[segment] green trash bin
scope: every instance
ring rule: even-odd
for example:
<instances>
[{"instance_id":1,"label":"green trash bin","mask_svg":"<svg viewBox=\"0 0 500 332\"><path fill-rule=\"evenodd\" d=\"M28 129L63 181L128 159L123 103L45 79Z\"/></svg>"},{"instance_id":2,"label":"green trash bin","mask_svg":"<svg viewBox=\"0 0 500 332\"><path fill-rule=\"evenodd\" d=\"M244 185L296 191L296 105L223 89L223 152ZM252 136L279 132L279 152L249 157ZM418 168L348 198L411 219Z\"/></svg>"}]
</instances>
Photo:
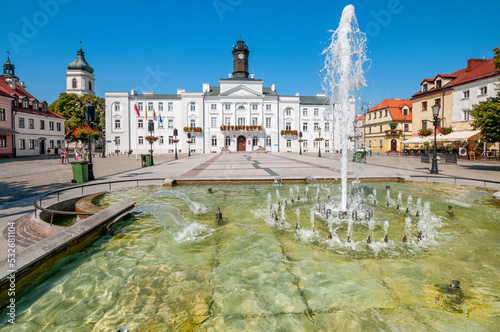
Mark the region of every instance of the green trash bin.
<instances>
[{"instance_id":1,"label":"green trash bin","mask_svg":"<svg viewBox=\"0 0 500 332\"><path fill-rule=\"evenodd\" d=\"M74 182L81 183L89 181L88 161L75 161L70 163L72 166L73 175L74 179Z\"/></svg>"},{"instance_id":2,"label":"green trash bin","mask_svg":"<svg viewBox=\"0 0 500 332\"><path fill-rule=\"evenodd\" d=\"M146 154L145 157L146 157L145 164L147 166L152 166L152 155L150 154Z\"/></svg>"},{"instance_id":3,"label":"green trash bin","mask_svg":"<svg viewBox=\"0 0 500 332\"><path fill-rule=\"evenodd\" d=\"M359 151L355 153L355 162L357 163L361 163L363 162L364 152L361 152Z\"/></svg>"}]
</instances>

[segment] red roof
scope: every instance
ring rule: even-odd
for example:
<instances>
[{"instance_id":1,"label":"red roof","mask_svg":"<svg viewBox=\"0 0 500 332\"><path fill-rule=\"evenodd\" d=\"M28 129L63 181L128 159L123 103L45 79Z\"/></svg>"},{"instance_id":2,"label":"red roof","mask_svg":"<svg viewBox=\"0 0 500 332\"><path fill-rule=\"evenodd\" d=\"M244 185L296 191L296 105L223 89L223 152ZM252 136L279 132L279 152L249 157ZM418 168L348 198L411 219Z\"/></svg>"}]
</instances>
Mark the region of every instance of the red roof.
<instances>
[{"instance_id":1,"label":"red roof","mask_svg":"<svg viewBox=\"0 0 500 332\"><path fill-rule=\"evenodd\" d=\"M0 96L8 97L14 99L14 97L5 92L1 90L0 91Z\"/></svg>"},{"instance_id":2,"label":"red roof","mask_svg":"<svg viewBox=\"0 0 500 332\"><path fill-rule=\"evenodd\" d=\"M385 99L380 103L376 105L376 106L369 110L369 112L374 112L379 110L383 110L387 109L391 115L392 120L397 121L412 121L412 101L409 99ZM402 115L402 108L406 105L409 109L408 115Z\"/></svg>"},{"instance_id":3,"label":"red roof","mask_svg":"<svg viewBox=\"0 0 500 332\"><path fill-rule=\"evenodd\" d=\"M475 81L491 77L497 76L496 69L493 63L493 58L488 60L478 59L468 59L468 66L454 72L450 74L438 74L433 80L429 79L424 79L421 84L426 81L434 81L437 77L448 78L452 78L452 80L440 88L436 88L434 87L426 91L419 91L412 96L413 98L433 92L448 89L462 84L466 84Z\"/></svg>"},{"instance_id":4,"label":"red roof","mask_svg":"<svg viewBox=\"0 0 500 332\"><path fill-rule=\"evenodd\" d=\"M0 94L11 97L17 99L22 98L20 97L25 97L29 99L36 99L17 83L14 90L5 80L5 78L0 78ZM20 112L45 116L63 119L66 119L60 115L53 112L48 108L46 112L36 109L32 109L15 106L12 109Z\"/></svg>"}]
</instances>

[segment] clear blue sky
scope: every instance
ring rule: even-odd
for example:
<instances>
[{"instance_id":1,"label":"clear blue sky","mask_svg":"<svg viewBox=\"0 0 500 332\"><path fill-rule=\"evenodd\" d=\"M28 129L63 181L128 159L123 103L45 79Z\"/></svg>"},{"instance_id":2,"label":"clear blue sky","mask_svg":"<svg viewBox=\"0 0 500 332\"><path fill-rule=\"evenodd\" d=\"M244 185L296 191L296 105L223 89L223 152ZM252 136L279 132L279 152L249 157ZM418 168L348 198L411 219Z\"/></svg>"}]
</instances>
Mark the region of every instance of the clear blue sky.
<instances>
[{"instance_id":1,"label":"clear blue sky","mask_svg":"<svg viewBox=\"0 0 500 332\"><path fill-rule=\"evenodd\" d=\"M202 83L218 84L217 80L232 72L232 45L238 40L240 31L250 50L250 71L257 78L263 78L267 87L274 83L278 92L284 96L298 92L302 95L321 93L321 70L324 59L321 53L328 43L332 32L338 26L342 10L348 4L354 4L360 29L368 34L367 45L371 66L366 72L367 86L360 93L361 100L371 102L372 106L386 98L409 98L417 91L422 80L440 73L449 73L464 67L468 58L492 58L492 48L500 45L500 29L498 23L500 1L427 0L353 1L301 1L221 0L187 1L135 1L27 0L29 1L2 1L2 31L0 39L0 62L5 62L9 50L19 78L26 82L29 92L39 99L52 103L65 88L65 74L68 63L74 60L81 39L86 58L95 71L97 95L102 96L108 91L129 91L133 88L160 93L176 93L176 88L183 88L187 91L202 91ZM156 80L149 72L158 72Z\"/></svg>"}]
</instances>

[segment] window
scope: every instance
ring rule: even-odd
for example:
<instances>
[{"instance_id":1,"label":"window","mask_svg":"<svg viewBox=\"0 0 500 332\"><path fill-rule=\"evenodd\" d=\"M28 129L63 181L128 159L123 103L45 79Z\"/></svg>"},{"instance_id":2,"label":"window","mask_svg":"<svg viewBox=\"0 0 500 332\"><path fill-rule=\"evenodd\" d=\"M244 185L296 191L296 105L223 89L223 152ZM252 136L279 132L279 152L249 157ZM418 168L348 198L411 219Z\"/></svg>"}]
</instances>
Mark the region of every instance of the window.
<instances>
[{"instance_id":1,"label":"window","mask_svg":"<svg viewBox=\"0 0 500 332\"><path fill-rule=\"evenodd\" d=\"M439 98L437 99L435 99L434 102L435 104L440 105L441 105L441 99Z\"/></svg>"},{"instance_id":2,"label":"window","mask_svg":"<svg viewBox=\"0 0 500 332\"><path fill-rule=\"evenodd\" d=\"M328 132L330 130L330 126L329 122L325 122L325 132Z\"/></svg>"},{"instance_id":3,"label":"window","mask_svg":"<svg viewBox=\"0 0 500 332\"><path fill-rule=\"evenodd\" d=\"M231 118L229 117L225 117L225 120L224 125L229 126L231 123Z\"/></svg>"},{"instance_id":4,"label":"window","mask_svg":"<svg viewBox=\"0 0 500 332\"><path fill-rule=\"evenodd\" d=\"M158 124L158 128L164 128L164 123L162 119L163 119L160 114Z\"/></svg>"},{"instance_id":5,"label":"window","mask_svg":"<svg viewBox=\"0 0 500 332\"><path fill-rule=\"evenodd\" d=\"M405 132L409 131L409 124L404 124L404 131L407 131Z\"/></svg>"},{"instance_id":6,"label":"window","mask_svg":"<svg viewBox=\"0 0 500 332\"><path fill-rule=\"evenodd\" d=\"M307 108L304 108L302 112L303 117L304 116L307 116L308 115L308 111Z\"/></svg>"},{"instance_id":7,"label":"window","mask_svg":"<svg viewBox=\"0 0 500 332\"><path fill-rule=\"evenodd\" d=\"M211 110L217 110L217 104L211 104Z\"/></svg>"},{"instance_id":8,"label":"window","mask_svg":"<svg viewBox=\"0 0 500 332\"><path fill-rule=\"evenodd\" d=\"M423 91L425 91L423 92L428 91L428 84L424 84L423 87Z\"/></svg>"},{"instance_id":9,"label":"window","mask_svg":"<svg viewBox=\"0 0 500 332\"><path fill-rule=\"evenodd\" d=\"M388 115L388 110L385 110L385 115L383 116L387 117Z\"/></svg>"},{"instance_id":10,"label":"window","mask_svg":"<svg viewBox=\"0 0 500 332\"><path fill-rule=\"evenodd\" d=\"M329 140L325 140L324 143L325 141L325 148L329 147Z\"/></svg>"},{"instance_id":11,"label":"window","mask_svg":"<svg viewBox=\"0 0 500 332\"><path fill-rule=\"evenodd\" d=\"M159 144L164 145L164 136L159 136Z\"/></svg>"},{"instance_id":12,"label":"window","mask_svg":"<svg viewBox=\"0 0 500 332\"><path fill-rule=\"evenodd\" d=\"M144 137L143 136L139 136L138 139L138 143L139 145L143 145L144 143Z\"/></svg>"},{"instance_id":13,"label":"window","mask_svg":"<svg viewBox=\"0 0 500 332\"><path fill-rule=\"evenodd\" d=\"M252 146L257 146L258 144L258 139L255 135L252 139Z\"/></svg>"},{"instance_id":14,"label":"window","mask_svg":"<svg viewBox=\"0 0 500 332\"><path fill-rule=\"evenodd\" d=\"M54 131L54 122L53 121L49 121L49 130Z\"/></svg>"},{"instance_id":15,"label":"window","mask_svg":"<svg viewBox=\"0 0 500 332\"><path fill-rule=\"evenodd\" d=\"M92 91L92 83L93 82L89 81L89 91Z\"/></svg>"},{"instance_id":16,"label":"window","mask_svg":"<svg viewBox=\"0 0 500 332\"><path fill-rule=\"evenodd\" d=\"M266 110L271 110L271 104L266 104Z\"/></svg>"},{"instance_id":17,"label":"window","mask_svg":"<svg viewBox=\"0 0 500 332\"><path fill-rule=\"evenodd\" d=\"M191 138L191 145L197 144L196 143L196 138L197 137L193 136Z\"/></svg>"},{"instance_id":18,"label":"window","mask_svg":"<svg viewBox=\"0 0 500 332\"><path fill-rule=\"evenodd\" d=\"M33 149L35 148L35 144L33 143L35 143L34 139L29 139L28 144L29 142L29 149Z\"/></svg>"},{"instance_id":19,"label":"window","mask_svg":"<svg viewBox=\"0 0 500 332\"><path fill-rule=\"evenodd\" d=\"M0 135L0 148L3 148L7 147L7 136L5 135Z\"/></svg>"},{"instance_id":20,"label":"window","mask_svg":"<svg viewBox=\"0 0 500 332\"><path fill-rule=\"evenodd\" d=\"M302 144L303 148L307 148L308 146L308 141L303 141Z\"/></svg>"},{"instance_id":21,"label":"window","mask_svg":"<svg viewBox=\"0 0 500 332\"><path fill-rule=\"evenodd\" d=\"M168 102L168 111L173 111L173 102Z\"/></svg>"},{"instance_id":22,"label":"window","mask_svg":"<svg viewBox=\"0 0 500 332\"><path fill-rule=\"evenodd\" d=\"M168 129L172 129L174 126L173 127L174 120L172 119L168 119L167 129L168 127Z\"/></svg>"},{"instance_id":23,"label":"window","mask_svg":"<svg viewBox=\"0 0 500 332\"><path fill-rule=\"evenodd\" d=\"M270 128L272 124L272 118L270 117L266 117L266 128Z\"/></svg>"},{"instance_id":24,"label":"window","mask_svg":"<svg viewBox=\"0 0 500 332\"><path fill-rule=\"evenodd\" d=\"M372 119L371 118L371 114L368 114L368 120Z\"/></svg>"},{"instance_id":25,"label":"window","mask_svg":"<svg viewBox=\"0 0 500 332\"><path fill-rule=\"evenodd\" d=\"M426 111L427 109L427 102L425 101L423 102L422 103L422 111Z\"/></svg>"},{"instance_id":26,"label":"window","mask_svg":"<svg viewBox=\"0 0 500 332\"><path fill-rule=\"evenodd\" d=\"M245 110L245 106L241 105L236 109L244 111Z\"/></svg>"},{"instance_id":27,"label":"window","mask_svg":"<svg viewBox=\"0 0 500 332\"><path fill-rule=\"evenodd\" d=\"M6 109L2 108L0 108L0 121L6 121Z\"/></svg>"},{"instance_id":28,"label":"window","mask_svg":"<svg viewBox=\"0 0 500 332\"><path fill-rule=\"evenodd\" d=\"M163 111L163 102L159 102L158 105L158 109L159 111Z\"/></svg>"},{"instance_id":29,"label":"window","mask_svg":"<svg viewBox=\"0 0 500 332\"><path fill-rule=\"evenodd\" d=\"M77 81L74 77L72 80L72 88L75 89L77 88Z\"/></svg>"},{"instance_id":30,"label":"window","mask_svg":"<svg viewBox=\"0 0 500 332\"><path fill-rule=\"evenodd\" d=\"M403 108L402 112L404 116L405 115L408 115L408 109L407 108Z\"/></svg>"},{"instance_id":31,"label":"window","mask_svg":"<svg viewBox=\"0 0 500 332\"><path fill-rule=\"evenodd\" d=\"M308 122L303 122L302 129L304 131L308 131Z\"/></svg>"},{"instance_id":32,"label":"window","mask_svg":"<svg viewBox=\"0 0 500 332\"><path fill-rule=\"evenodd\" d=\"M373 128L369 127L369 133L370 135L372 130L371 129Z\"/></svg>"},{"instance_id":33,"label":"window","mask_svg":"<svg viewBox=\"0 0 500 332\"><path fill-rule=\"evenodd\" d=\"M40 120L40 130L45 130L45 121L44 120Z\"/></svg>"},{"instance_id":34,"label":"window","mask_svg":"<svg viewBox=\"0 0 500 332\"><path fill-rule=\"evenodd\" d=\"M238 121L238 125L240 126L244 126L245 124L245 118L238 118L237 121Z\"/></svg>"},{"instance_id":35,"label":"window","mask_svg":"<svg viewBox=\"0 0 500 332\"><path fill-rule=\"evenodd\" d=\"M168 140L168 144L171 144L169 145L173 144L174 137L173 136L169 136Z\"/></svg>"},{"instance_id":36,"label":"window","mask_svg":"<svg viewBox=\"0 0 500 332\"><path fill-rule=\"evenodd\" d=\"M225 139L225 146L228 147L231 145L231 140L230 136L226 136Z\"/></svg>"},{"instance_id":37,"label":"window","mask_svg":"<svg viewBox=\"0 0 500 332\"><path fill-rule=\"evenodd\" d=\"M229 104L225 104L224 106L225 110L231 110L231 105Z\"/></svg>"},{"instance_id":38,"label":"window","mask_svg":"<svg viewBox=\"0 0 500 332\"><path fill-rule=\"evenodd\" d=\"M422 120L422 129L427 129L427 121L426 120Z\"/></svg>"},{"instance_id":39,"label":"window","mask_svg":"<svg viewBox=\"0 0 500 332\"><path fill-rule=\"evenodd\" d=\"M286 122L285 125L285 130L291 130L291 122Z\"/></svg>"},{"instance_id":40,"label":"window","mask_svg":"<svg viewBox=\"0 0 500 332\"><path fill-rule=\"evenodd\" d=\"M291 113L291 109L287 108L285 111L285 116L291 116L292 112Z\"/></svg>"},{"instance_id":41,"label":"window","mask_svg":"<svg viewBox=\"0 0 500 332\"><path fill-rule=\"evenodd\" d=\"M211 117L211 128L216 128L217 126L217 117Z\"/></svg>"},{"instance_id":42,"label":"window","mask_svg":"<svg viewBox=\"0 0 500 332\"><path fill-rule=\"evenodd\" d=\"M380 132L382 132L382 125L380 125L379 128Z\"/></svg>"},{"instance_id":43,"label":"window","mask_svg":"<svg viewBox=\"0 0 500 332\"><path fill-rule=\"evenodd\" d=\"M258 126L258 118L257 117L253 117L252 120L252 125L256 126L257 124Z\"/></svg>"},{"instance_id":44,"label":"window","mask_svg":"<svg viewBox=\"0 0 500 332\"><path fill-rule=\"evenodd\" d=\"M462 92L462 99L466 99L470 97L470 93L469 90L466 90Z\"/></svg>"},{"instance_id":45,"label":"window","mask_svg":"<svg viewBox=\"0 0 500 332\"><path fill-rule=\"evenodd\" d=\"M58 122L56 125L57 131L61 131L61 123Z\"/></svg>"},{"instance_id":46,"label":"window","mask_svg":"<svg viewBox=\"0 0 500 332\"><path fill-rule=\"evenodd\" d=\"M25 144L25 139L19 139L19 148L20 150L24 150L26 149Z\"/></svg>"},{"instance_id":47,"label":"window","mask_svg":"<svg viewBox=\"0 0 500 332\"><path fill-rule=\"evenodd\" d=\"M286 142L286 146L287 148L291 148L291 140L287 140Z\"/></svg>"},{"instance_id":48,"label":"window","mask_svg":"<svg viewBox=\"0 0 500 332\"><path fill-rule=\"evenodd\" d=\"M318 145L319 141L313 141L313 147L316 148L317 148L319 144Z\"/></svg>"},{"instance_id":49,"label":"window","mask_svg":"<svg viewBox=\"0 0 500 332\"><path fill-rule=\"evenodd\" d=\"M436 88L441 88L442 82L441 80L436 80Z\"/></svg>"},{"instance_id":50,"label":"window","mask_svg":"<svg viewBox=\"0 0 500 332\"><path fill-rule=\"evenodd\" d=\"M144 103L140 102L139 101L138 106L139 111L143 111L144 109L143 108L143 104Z\"/></svg>"},{"instance_id":51,"label":"window","mask_svg":"<svg viewBox=\"0 0 500 332\"><path fill-rule=\"evenodd\" d=\"M318 116L319 114L319 109L318 108L314 108L314 116Z\"/></svg>"},{"instance_id":52,"label":"window","mask_svg":"<svg viewBox=\"0 0 500 332\"><path fill-rule=\"evenodd\" d=\"M54 140L50 140L49 145L49 146L52 150L54 147Z\"/></svg>"},{"instance_id":53,"label":"window","mask_svg":"<svg viewBox=\"0 0 500 332\"><path fill-rule=\"evenodd\" d=\"M138 119L138 126L136 127L140 128L144 128L144 123L143 119Z\"/></svg>"},{"instance_id":54,"label":"window","mask_svg":"<svg viewBox=\"0 0 500 332\"><path fill-rule=\"evenodd\" d=\"M252 104L252 110L258 110L258 104Z\"/></svg>"},{"instance_id":55,"label":"window","mask_svg":"<svg viewBox=\"0 0 500 332\"><path fill-rule=\"evenodd\" d=\"M19 128L25 128L25 119L20 117L18 120L18 124Z\"/></svg>"},{"instance_id":56,"label":"window","mask_svg":"<svg viewBox=\"0 0 500 332\"><path fill-rule=\"evenodd\" d=\"M462 121L468 121L473 120L473 117L471 117L468 109L466 110L462 110Z\"/></svg>"},{"instance_id":57,"label":"window","mask_svg":"<svg viewBox=\"0 0 500 332\"><path fill-rule=\"evenodd\" d=\"M38 102L37 101L33 101L33 109L38 110Z\"/></svg>"},{"instance_id":58,"label":"window","mask_svg":"<svg viewBox=\"0 0 500 332\"><path fill-rule=\"evenodd\" d=\"M119 136L115 136L115 145L118 146L120 145L121 141L120 137Z\"/></svg>"},{"instance_id":59,"label":"window","mask_svg":"<svg viewBox=\"0 0 500 332\"><path fill-rule=\"evenodd\" d=\"M479 94L477 95L486 95L487 93L487 87L485 86L481 87L479 87Z\"/></svg>"},{"instance_id":60,"label":"window","mask_svg":"<svg viewBox=\"0 0 500 332\"><path fill-rule=\"evenodd\" d=\"M314 122L314 126L313 130L316 131L320 130L319 129L319 123L318 122Z\"/></svg>"},{"instance_id":61,"label":"window","mask_svg":"<svg viewBox=\"0 0 500 332\"><path fill-rule=\"evenodd\" d=\"M147 110L150 111L154 110L153 109L153 102L148 102L148 106Z\"/></svg>"},{"instance_id":62,"label":"window","mask_svg":"<svg viewBox=\"0 0 500 332\"><path fill-rule=\"evenodd\" d=\"M191 119L190 122L190 127L196 127L196 120L195 119Z\"/></svg>"},{"instance_id":63,"label":"window","mask_svg":"<svg viewBox=\"0 0 500 332\"><path fill-rule=\"evenodd\" d=\"M114 128L117 129L121 129L121 120L119 119L115 119L115 124Z\"/></svg>"},{"instance_id":64,"label":"window","mask_svg":"<svg viewBox=\"0 0 500 332\"><path fill-rule=\"evenodd\" d=\"M212 136L211 139L211 146L216 147L217 145L217 138L216 136Z\"/></svg>"},{"instance_id":65,"label":"window","mask_svg":"<svg viewBox=\"0 0 500 332\"><path fill-rule=\"evenodd\" d=\"M382 111L379 112L379 116L381 119L382 115Z\"/></svg>"},{"instance_id":66,"label":"window","mask_svg":"<svg viewBox=\"0 0 500 332\"><path fill-rule=\"evenodd\" d=\"M154 131L154 124L154 120L148 120L148 131ZM153 130L151 130L152 128Z\"/></svg>"},{"instance_id":67,"label":"window","mask_svg":"<svg viewBox=\"0 0 500 332\"><path fill-rule=\"evenodd\" d=\"M372 114L374 115L374 119L378 118L377 117L377 113L375 112Z\"/></svg>"},{"instance_id":68,"label":"window","mask_svg":"<svg viewBox=\"0 0 500 332\"><path fill-rule=\"evenodd\" d=\"M271 147L271 142L272 144L271 138L272 137L268 136L266 138L266 145L267 147Z\"/></svg>"},{"instance_id":69,"label":"window","mask_svg":"<svg viewBox=\"0 0 500 332\"><path fill-rule=\"evenodd\" d=\"M397 124L390 124L390 129L392 130L396 130L397 128Z\"/></svg>"},{"instance_id":70,"label":"window","mask_svg":"<svg viewBox=\"0 0 500 332\"><path fill-rule=\"evenodd\" d=\"M196 111L196 104L193 102L191 102L190 105L190 111Z\"/></svg>"}]
</instances>

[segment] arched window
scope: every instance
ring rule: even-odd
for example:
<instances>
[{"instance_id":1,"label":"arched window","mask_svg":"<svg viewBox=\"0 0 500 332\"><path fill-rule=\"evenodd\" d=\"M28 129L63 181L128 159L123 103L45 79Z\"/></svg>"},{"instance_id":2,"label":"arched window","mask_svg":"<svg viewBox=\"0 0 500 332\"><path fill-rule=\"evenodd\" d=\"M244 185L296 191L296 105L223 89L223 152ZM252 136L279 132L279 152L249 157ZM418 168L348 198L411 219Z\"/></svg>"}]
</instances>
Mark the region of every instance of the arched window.
<instances>
[{"instance_id":1,"label":"arched window","mask_svg":"<svg viewBox=\"0 0 500 332\"><path fill-rule=\"evenodd\" d=\"M92 91L92 83L93 82L89 81L89 91Z\"/></svg>"},{"instance_id":2,"label":"arched window","mask_svg":"<svg viewBox=\"0 0 500 332\"><path fill-rule=\"evenodd\" d=\"M77 81L74 77L72 80L72 88L75 89L77 88Z\"/></svg>"},{"instance_id":3,"label":"arched window","mask_svg":"<svg viewBox=\"0 0 500 332\"><path fill-rule=\"evenodd\" d=\"M211 137L211 145L214 147L218 146L217 145L217 138L215 135Z\"/></svg>"},{"instance_id":4,"label":"arched window","mask_svg":"<svg viewBox=\"0 0 500 332\"><path fill-rule=\"evenodd\" d=\"M291 108L287 108L286 110L285 108L285 116L291 116L292 114L292 110Z\"/></svg>"},{"instance_id":5,"label":"arched window","mask_svg":"<svg viewBox=\"0 0 500 332\"><path fill-rule=\"evenodd\" d=\"M225 146L228 147L231 145L231 140L230 136L226 136L225 139Z\"/></svg>"},{"instance_id":6,"label":"arched window","mask_svg":"<svg viewBox=\"0 0 500 332\"><path fill-rule=\"evenodd\" d=\"M114 104L114 109L116 112L120 111L120 103L118 102Z\"/></svg>"},{"instance_id":7,"label":"arched window","mask_svg":"<svg viewBox=\"0 0 500 332\"><path fill-rule=\"evenodd\" d=\"M266 138L266 145L267 147L271 147L271 142L272 144L271 138L272 137L268 136Z\"/></svg>"}]
</instances>

